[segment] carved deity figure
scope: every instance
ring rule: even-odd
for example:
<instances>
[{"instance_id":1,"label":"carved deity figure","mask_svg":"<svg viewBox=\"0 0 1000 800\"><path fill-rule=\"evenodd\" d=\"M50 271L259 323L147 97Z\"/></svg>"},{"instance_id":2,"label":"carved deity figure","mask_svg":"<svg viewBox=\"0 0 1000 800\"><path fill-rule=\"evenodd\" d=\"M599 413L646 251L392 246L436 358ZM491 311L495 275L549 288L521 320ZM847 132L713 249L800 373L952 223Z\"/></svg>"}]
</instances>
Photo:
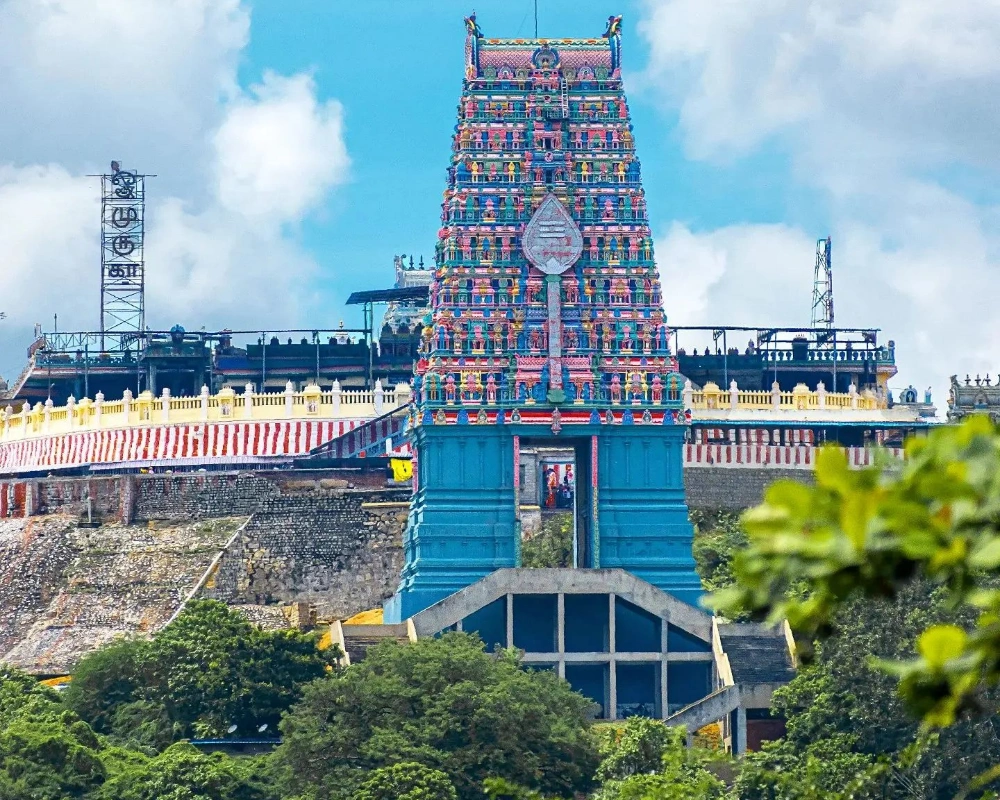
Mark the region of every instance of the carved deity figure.
<instances>
[{"instance_id":1,"label":"carved deity figure","mask_svg":"<svg viewBox=\"0 0 1000 800\"><path fill-rule=\"evenodd\" d=\"M610 388L610 398L612 403L618 403L621 401L622 393L622 389L619 375L616 374L612 376Z\"/></svg>"}]
</instances>

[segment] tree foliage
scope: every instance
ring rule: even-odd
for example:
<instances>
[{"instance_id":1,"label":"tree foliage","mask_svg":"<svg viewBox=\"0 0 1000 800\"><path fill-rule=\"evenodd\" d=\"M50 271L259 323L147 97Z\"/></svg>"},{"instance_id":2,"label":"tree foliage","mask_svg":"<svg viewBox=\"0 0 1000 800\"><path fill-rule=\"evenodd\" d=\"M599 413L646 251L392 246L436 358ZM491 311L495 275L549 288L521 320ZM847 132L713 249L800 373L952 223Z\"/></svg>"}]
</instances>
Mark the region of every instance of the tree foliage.
<instances>
[{"instance_id":1,"label":"tree foliage","mask_svg":"<svg viewBox=\"0 0 1000 800\"><path fill-rule=\"evenodd\" d=\"M600 735L602 759L597 771L601 786L595 795L595 800L715 800L723 796L726 786L707 768L714 756L699 748L687 748L685 729L668 727L659 721L634 716L623 723L602 726Z\"/></svg>"},{"instance_id":2,"label":"tree foliage","mask_svg":"<svg viewBox=\"0 0 1000 800\"><path fill-rule=\"evenodd\" d=\"M60 800L84 797L104 780L105 771L99 756L100 743L88 726L61 704L58 694L38 684L36 679L6 665L0 665L0 797L4 800Z\"/></svg>"},{"instance_id":3,"label":"tree foliage","mask_svg":"<svg viewBox=\"0 0 1000 800\"><path fill-rule=\"evenodd\" d=\"M788 717L788 736L748 759L738 786L740 798L954 797L956 792L984 790L1000 778L1000 737L996 726L1000 675L1000 435L986 418L973 418L957 427L940 429L907 444L905 464L883 462L873 469L851 471L839 450L824 450L818 458L815 487L782 481L769 488L763 504L743 516L750 544L734 561L735 587L716 593L713 603L728 614L750 611L756 618L787 619L801 636L800 652L811 665L775 697L776 709Z\"/></svg>"},{"instance_id":4,"label":"tree foliage","mask_svg":"<svg viewBox=\"0 0 1000 800\"><path fill-rule=\"evenodd\" d=\"M747 535L738 514L723 512L710 515L697 511L691 511L690 518L695 527L693 551L697 569L704 588L708 591L716 591L730 586L733 582L732 565L735 554L744 548L748 542Z\"/></svg>"},{"instance_id":5,"label":"tree foliage","mask_svg":"<svg viewBox=\"0 0 1000 800\"><path fill-rule=\"evenodd\" d=\"M572 556L573 516L572 512L544 514L541 527L536 533L525 538L522 544L522 565L527 568L564 568L569 566Z\"/></svg>"},{"instance_id":6,"label":"tree foliage","mask_svg":"<svg viewBox=\"0 0 1000 800\"><path fill-rule=\"evenodd\" d=\"M279 800L267 787L263 772L264 760L259 758L234 759L221 754L206 757L187 744L175 745L154 759L135 749L111 746L62 702L60 695L39 685L35 678L0 665L0 799L5 800L147 800Z\"/></svg>"},{"instance_id":7,"label":"tree foliage","mask_svg":"<svg viewBox=\"0 0 1000 800\"><path fill-rule=\"evenodd\" d=\"M130 758L114 772L94 796L92 800L278 800L278 795L269 788L258 759L237 759L218 753L209 755L203 754L187 743L176 743L155 757Z\"/></svg>"},{"instance_id":8,"label":"tree foliage","mask_svg":"<svg viewBox=\"0 0 1000 800\"><path fill-rule=\"evenodd\" d=\"M588 788L597 765L596 747L587 722L588 701L548 671L533 672L522 669L513 654L488 655L478 638L456 632L402 646L387 641L368 651L364 661L327 680L312 683L282 723L283 743L275 754L287 793L327 798L349 797L362 783L366 773L398 762L416 762L446 774L462 800L483 797L483 780L496 776L548 794L568 794Z\"/></svg>"},{"instance_id":9,"label":"tree foliage","mask_svg":"<svg viewBox=\"0 0 1000 800\"><path fill-rule=\"evenodd\" d=\"M222 603L207 600L191 602L175 620L150 639L116 642L82 659L66 692L66 703L99 731L114 736L118 741L156 749L183 736L220 736L233 725L243 735L254 734L262 724L276 730L282 712L299 697L302 684L324 675L331 658L317 649L317 636L293 631L264 632Z\"/></svg>"},{"instance_id":10,"label":"tree foliage","mask_svg":"<svg viewBox=\"0 0 1000 800\"><path fill-rule=\"evenodd\" d=\"M774 620L786 617L794 629L809 636L830 634L837 610L852 596L893 597L903 584L919 576L940 587L948 607L975 611L975 622L965 626L953 623L932 624L918 634L915 658L882 665L900 679L900 690L910 708L930 726L950 726L964 710L996 712L983 704L986 691L1000 680L1000 504L1000 435L986 417L971 417L960 426L936 430L926 438L909 440L903 466L850 470L842 451L827 448L817 458L815 487L782 480L768 489L764 504L744 515L751 544L734 561L738 586L717 595L716 605L727 612L746 609ZM797 583L806 590L800 595L789 590Z\"/></svg>"},{"instance_id":11,"label":"tree foliage","mask_svg":"<svg viewBox=\"0 0 1000 800\"><path fill-rule=\"evenodd\" d=\"M993 717L969 717L930 736L906 710L893 676L877 667L877 660L902 660L912 656L915 636L931 625L962 620L962 615L946 606L941 592L922 580L904 585L893 599L851 599L834 619L835 633L818 646L814 663L802 670L790 684L774 694L773 710L788 721L786 736L744 759L736 795L747 800L801 800L846 798L892 800L915 797L951 798L1000 757L1000 741Z\"/></svg>"},{"instance_id":12,"label":"tree foliage","mask_svg":"<svg viewBox=\"0 0 1000 800\"><path fill-rule=\"evenodd\" d=\"M457 796L455 789L447 775L439 770L433 769L416 762L404 762L379 768L372 771L354 796L354 800L456 800Z\"/></svg>"}]
</instances>

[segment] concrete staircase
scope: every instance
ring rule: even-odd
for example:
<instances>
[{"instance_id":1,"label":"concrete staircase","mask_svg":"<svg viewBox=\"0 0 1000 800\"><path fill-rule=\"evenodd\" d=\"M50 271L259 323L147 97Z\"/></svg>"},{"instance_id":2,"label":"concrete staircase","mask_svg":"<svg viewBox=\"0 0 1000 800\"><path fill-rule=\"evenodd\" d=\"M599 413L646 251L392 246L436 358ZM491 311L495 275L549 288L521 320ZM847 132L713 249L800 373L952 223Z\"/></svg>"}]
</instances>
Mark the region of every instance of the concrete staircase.
<instances>
[{"instance_id":1,"label":"concrete staircase","mask_svg":"<svg viewBox=\"0 0 1000 800\"><path fill-rule=\"evenodd\" d=\"M705 726L721 719L738 708L740 701L739 686L730 685L722 688L697 701L682 708L666 719L666 724L670 726L683 726L690 732L694 732Z\"/></svg>"},{"instance_id":2,"label":"concrete staircase","mask_svg":"<svg viewBox=\"0 0 1000 800\"><path fill-rule=\"evenodd\" d=\"M335 623L335 630L331 632L333 641L338 643L346 654L345 661L347 665L357 663L364 659L369 648L373 647L383 641L390 640L403 644L407 644L416 638L411 634L411 626L407 622L396 624L368 625L344 625L340 623ZM340 642L338 638L336 628L340 630Z\"/></svg>"},{"instance_id":3,"label":"concrete staircase","mask_svg":"<svg viewBox=\"0 0 1000 800\"><path fill-rule=\"evenodd\" d=\"M791 680L795 674L794 666L787 639L781 630L768 629L761 626L752 626L758 629L751 633L743 631L749 626L743 625L739 635L730 632L729 626L720 626L719 635L723 649L728 657L734 683L738 685L783 684Z\"/></svg>"}]
</instances>

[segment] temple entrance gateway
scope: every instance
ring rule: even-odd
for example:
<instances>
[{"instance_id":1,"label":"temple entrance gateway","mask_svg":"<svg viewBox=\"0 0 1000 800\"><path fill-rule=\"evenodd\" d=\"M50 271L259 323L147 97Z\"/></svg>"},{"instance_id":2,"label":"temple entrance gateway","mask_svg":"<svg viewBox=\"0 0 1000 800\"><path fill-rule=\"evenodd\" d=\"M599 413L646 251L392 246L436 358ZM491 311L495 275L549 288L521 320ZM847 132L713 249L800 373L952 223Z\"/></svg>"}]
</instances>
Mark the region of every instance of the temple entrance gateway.
<instances>
[{"instance_id":1,"label":"temple entrance gateway","mask_svg":"<svg viewBox=\"0 0 1000 800\"><path fill-rule=\"evenodd\" d=\"M682 386L667 327L620 71L620 18L611 18L603 39L484 39L474 16L467 19L466 74L444 200L431 299L416 367L408 429L414 456L414 494L403 539L405 561L397 593L384 605L386 622L402 622L419 638L453 630L477 633L488 649L513 646L531 669L551 669L592 700L594 717L613 720L635 715L663 718L692 732L710 722L729 719L728 742L738 752L747 740L747 708L767 708L772 689L787 679L788 645L782 633L721 625L697 605L701 595L682 480L682 447L690 419L683 410ZM526 525L556 521L558 538L528 552L535 568L525 569ZM735 679L726 644L759 666ZM553 550L566 568L543 568ZM563 530L569 525L568 557L562 560Z\"/></svg>"},{"instance_id":2,"label":"temple entrance gateway","mask_svg":"<svg viewBox=\"0 0 1000 800\"><path fill-rule=\"evenodd\" d=\"M572 563L580 569L622 568L691 605L701 592L694 566L681 471L683 433L682 388L670 342L620 70L620 23L613 17L603 38L552 41L484 39L474 17L467 19L466 72L442 212L427 321L415 371L413 409L408 423L415 456L415 493L404 538L405 563L398 592L386 605L387 620L403 620L498 570L521 565L521 514L526 502L571 512L574 531ZM524 497L521 448L557 448L573 454L572 486L553 464L532 498ZM492 136L498 123L505 136Z\"/></svg>"}]
</instances>

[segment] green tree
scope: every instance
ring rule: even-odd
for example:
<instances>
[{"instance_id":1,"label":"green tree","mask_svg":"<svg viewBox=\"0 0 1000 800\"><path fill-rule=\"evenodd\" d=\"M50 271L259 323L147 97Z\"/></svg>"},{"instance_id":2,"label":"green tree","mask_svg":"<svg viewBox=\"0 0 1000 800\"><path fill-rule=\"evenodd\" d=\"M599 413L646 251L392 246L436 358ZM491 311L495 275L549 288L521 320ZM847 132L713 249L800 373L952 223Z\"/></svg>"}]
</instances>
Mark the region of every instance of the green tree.
<instances>
[{"instance_id":1,"label":"green tree","mask_svg":"<svg viewBox=\"0 0 1000 800\"><path fill-rule=\"evenodd\" d=\"M927 736L913 717L907 714L893 677L876 666L879 660L901 660L912 656L914 638L930 625L963 620L961 615L945 606L942 593L921 580L902 586L894 599L851 599L834 619L834 634L818 646L814 663L802 670L791 683L774 694L773 710L787 721L787 735L745 758L737 785L739 797L747 800L852 797L856 800L921 797L950 798L1000 757L1000 739L991 718L966 718L935 735Z\"/></svg>"},{"instance_id":2,"label":"green tree","mask_svg":"<svg viewBox=\"0 0 1000 800\"><path fill-rule=\"evenodd\" d=\"M747 546L748 539L738 514L724 512L708 515L698 511L691 511L690 518L695 527L693 550L696 566L704 588L709 591L714 591L728 587L733 583L732 565L735 554Z\"/></svg>"},{"instance_id":3,"label":"green tree","mask_svg":"<svg viewBox=\"0 0 1000 800\"><path fill-rule=\"evenodd\" d=\"M63 706L55 692L39 685L37 680L6 665L0 665L0 797L4 800L64 800L68 798L83 798L103 781L105 772L100 757L100 742L88 726Z\"/></svg>"},{"instance_id":4,"label":"green tree","mask_svg":"<svg viewBox=\"0 0 1000 800\"><path fill-rule=\"evenodd\" d=\"M559 800L556 798L546 798L539 792L525 787L502 778L489 778L484 781L484 790L486 797L490 800Z\"/></svg>"},{"instance_id":5,"label":"green tree","mask_svg":"<svg viewBox=\"0 0 1000 800\"><path fill-rule=\"evenodd\" d=\"M527 568L563 568L569 566L572 554L573 518L572 512L544 514L541 528L534 534L525 538L522 544L522 565Z\"/></svg>"},{"instance_id":6,"label":"green tree","mask_svg":"<svg viewBox=\"0 0 1000 800\"><path fill-rule=\"evenodd\" d=\"M749 611L759 618L786 619L806 640L827 638L837 629L838 614L853 597L893 599L916 578L938 587L940 602L956 616L950 621L925 620L918 628L913 657L882 660L880 668L897 679L904 703L931 729L955 726L956 721L997 714L995 687L1000 676L1000 436L987 418L975 417L956 427L943 428L907 443L905 463L851 471L841 451L824 450L818 457L815 486L779 481L768 490L764 504L743 516L750 544L733 562L737 585L716 595L715 605L727 613ZM981 789L1000 772L995 771L978 782ZM927 747L928 738L915 745L918 751Z\"/></svg>"},{"instance_id":7,"label":"green tree","mask_svg":"<svg viewBox=\"0 0 1000 800\"><path fill-rule=\"evenodd\" d=\"M92 800L278 800L278 795L268 787L262 772L262 760L253 758L237 759L219 753L204 755L187 743L177 743L153 758L132 758L118 767L94 796Z\"/></svg>"},{"instance_id":8,"label":"green tree","mask_svg":"<svg viewBox=\"0 0 1000 800\"><path fill-rule=\"evenodd\" d=\"M99 731L113 736L119 742L155 748L183 736L222 736L233 724L242 735L254 734L264 724L275 730L282 714L299 696L302 685L325 674L333 654L317 650L318 636L294 631L264 632L222 603L207 600L191 602L174 622L162 629L151 640L117 642L82 659L66 694L66 702Z\"/></svg>"},{"instance_id":9,"label":"green tree","mask_svg":"<svg viewBox=\"0 0 1000 800\"><path fill-rule=\"evenodd\" d=\"M597 727L601 760L596 776L599 781L619 780L638 774L646 774L658 771L671 739L671 732L661 721L640 717L633 717L620 724L604 724Z\"/></svg>"},{"instance_id":10,"label":"green tree","mask_svg":"<svg viewBox=\"0 0 1000 800\"><path fill-rule=\"evenodd\" d=\"M457 795L454 787L446 774L440 771L415 762L403 762L373 770L355 794L354 800L457 800Z\"/></svg>"},{"instance_id":11,"label":"green tree","mask_svg":"<svg viewBox=\"0 0 1000 800\"><path fill-rule=\"evenodd\" d=\"M585 718L591 703L550 672L524 671L512 653L487 654L480 639L465 634L451 633L403 646L388 641L370 650L364 661L331 678L310 684L282 723L283 743L275 755L286 793L328 798L350 797L371 770L402 761L417 762L446 773L462 800L482 797L484 779L495 776L550 794L568 794L588 788L597 764L596 746Z\"/></svg>"},{"instance_id":12,"label":"green tree","mask_svg":"<svg viewBox=\"0 0 1000 800\"><path fill-rule=\"evenodd\" d=\"M668 727L659 721L636 717L618 725L601 726L601 749L602 761L596 773L602 784L595 796L596 800L714 800L723 796L725 786L708 768L714 756L699 748L687 748L685 729Z\"/></svg>"}]
</instances>

